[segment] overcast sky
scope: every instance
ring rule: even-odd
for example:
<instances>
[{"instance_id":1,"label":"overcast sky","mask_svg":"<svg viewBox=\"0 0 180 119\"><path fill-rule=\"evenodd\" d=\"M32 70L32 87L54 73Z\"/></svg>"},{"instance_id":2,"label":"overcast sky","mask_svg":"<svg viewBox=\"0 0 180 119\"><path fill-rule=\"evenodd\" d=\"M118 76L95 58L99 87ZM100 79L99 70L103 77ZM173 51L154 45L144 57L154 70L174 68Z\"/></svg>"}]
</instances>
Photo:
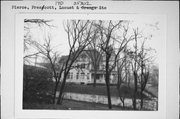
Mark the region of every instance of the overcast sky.
<instances>
[{"instance_id":1,"label":"overcast sky","mask_svg":"<svg viewBox=\"0 0 180 119\"><path fill-rule=\"evenodd\" d=\"M53 20L48 24L51 24L56 27L49 28L48 26L46 29L40 28L36 26L33 26L31 32L32 30L32 39L36 40L42 43L43 43L44 33L47 37L48 34L51 34L52 40L52 46L53 46L55 51L59 51L61 55L67 55L68 53L69 47L68 45L67 34L64 29L63 25L63 21L67 19L65 16L65 18L61 17L53 17L55 18L50 17L46 17L46 20ZM146 47L150 47L156 50L157 51L156 56L157 57L155 61L157 64L158 60L158 54L161 49L160 45L163 40L162 37L162 25L160 20L156 19L146 19L139 17L137 18L139 19L131 19L132 23L131 26L136 27L138 26L140 30L142 30L145 36L152 34L152 36L151 40L147 40L146 45Z\"/></svg>"}]
</instances>

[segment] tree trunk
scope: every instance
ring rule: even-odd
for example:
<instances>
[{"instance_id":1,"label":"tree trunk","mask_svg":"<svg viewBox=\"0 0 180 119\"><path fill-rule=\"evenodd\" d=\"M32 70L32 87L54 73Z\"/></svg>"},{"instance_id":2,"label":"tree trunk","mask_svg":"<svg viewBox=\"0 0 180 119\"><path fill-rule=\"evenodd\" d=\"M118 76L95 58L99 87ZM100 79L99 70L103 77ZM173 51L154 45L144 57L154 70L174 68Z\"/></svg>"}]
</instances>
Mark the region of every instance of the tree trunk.
<instances>
[{"instance_id":1,"label":"tree trunk","mask_svg":"<svg viewBox=\"0 0 180 119\"><path fill-rule=\"evenodd\" d=\"M112 109L111 99L110 88L108 78L106 79L107 81L106 80L107 93L108 101L108 105L109 109Z\"/></svg>"},{"instance_id":2,"label":"tree trunk","mask_svg":"<svg viewBox=\"0 0 180 119\"><path fill-rule=\"evenodd\" d=\"M123 110L125 107L125 97L122 97L120 93L120 86L118 87L117 88L120 100L121 101L123 105Z\"/></svg>"},{"instance_id":3,"label":"tree trunk","mask_svg":"<svg viewBox=\"0 0 180 119\"><path fill-rule=\"evenodd\" d=\"M97 75L97 69L95 67L94 72L94 82L93 87L96 87L96 83Z\"/></svg>"},{"instance_id":4,"label":"tree trunk","mask_svg":"<svg viewBox=\"0 0 180 119\"><path fill-rule=\"evenodd\" d=\"M56 101L56 95L58 84L57 82L56 82L54 90L53 99L53 104L57 103L56 102L55 99Z\"/></svg>"},{"instance_id":5,"label":"tree trunk","mask_svg":"<svg viewBox=\"0 0 180 119\"><path fill-rule=\"evenodd\" d=\"M133 105L133 109L136 110L136 106L137 92L137 72L134 71L134 81L135 79L134 84L134 94Z\"/></svg>"},{"instance_id":6,"label":"tree trunk","mask_svg":"<svg viewBox=\"0 0 180 119\"><path fill-rule=\"evenodd\" d=\"M63 94L66 81L66 78L68 73L65 73L62 84L61 83L60 91L58 99L57 104L61 104L63 99L62 96Z\"/></svg>"},{"instance_id":7,"label":"tree trunk","mask_svg":"<svg viewBox=\"0 0 180 119\"><path fill-rule=\"evenodd\" d=\"M125 107L125 103L123 98L122 104L123 102L123 110Z\"/></svg>"},{"instance_id":8,"label":"tree trunk","mask_svg":"<svg viewBox=\"0 0 180 119\"><path fill-rule=\"evenodd\" d=\"M141 109L143 109L143 91L141 89L141 103L140 106L141 104Z\"/></svg>"},{"instance_id":9,"label":"tree trunk","mask_svg":"<svg viewBox=\"0 0 180 119\"><path fill-rule=\"evenodd\" d=\"M109 61L107 57L106 62L106 74L105 78L107 90L108 104L109 109L112 109L111 98L110 90L110 86L109 79L110 81L109 74L110 76L109 71Z\"/></svg>"},{"instance_id":10,"label":"tree trunk","mask_svg":"<svg viewBox=\"0 0 180 119\"><path fill-rule=\"evenodd\" d=\"M140 96L141 94L141 99L140 106L142 110L143 107L143 74L144 76L143 71L143 60L141 63L141 89Z\"/></svg>"}]
</instances>

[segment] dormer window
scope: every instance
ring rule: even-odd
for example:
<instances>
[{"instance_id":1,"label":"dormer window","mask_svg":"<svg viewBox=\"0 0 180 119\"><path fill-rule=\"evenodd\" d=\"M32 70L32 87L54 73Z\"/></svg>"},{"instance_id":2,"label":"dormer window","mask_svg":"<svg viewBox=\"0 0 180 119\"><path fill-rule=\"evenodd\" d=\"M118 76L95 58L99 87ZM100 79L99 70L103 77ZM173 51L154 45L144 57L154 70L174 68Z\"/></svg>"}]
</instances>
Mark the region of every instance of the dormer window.
<instances>
[{"instance_id":1,"label":"dormer window","mask_svg":"<svg viewBox=\"0 0 180 119\"><path fill-rule=\"evenodd\" d=\"M84 62L86 61L86 56L87 55L83 54L81 56L81 61Z\"/></svg>"}]
</instances>

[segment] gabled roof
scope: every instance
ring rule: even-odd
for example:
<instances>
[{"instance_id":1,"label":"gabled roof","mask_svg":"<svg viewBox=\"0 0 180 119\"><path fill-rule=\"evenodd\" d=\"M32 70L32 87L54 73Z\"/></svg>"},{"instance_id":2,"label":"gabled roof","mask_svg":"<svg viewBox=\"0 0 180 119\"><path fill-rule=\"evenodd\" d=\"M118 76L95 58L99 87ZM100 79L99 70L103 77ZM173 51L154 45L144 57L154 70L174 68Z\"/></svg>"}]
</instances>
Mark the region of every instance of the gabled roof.
<instances>
[{"instance_id":1,"label":"gabled roof","mask_svg":"<svg viewBox=\"0 0 180 119\"><path fill-rule=\"evenodd\" d=\"M68 55L64 55L63 57L62 55L59 61L59 63L63 63L68 59Z\"/></svg>"},{"instance_id":2,"label":"gabled roof","mask_svg":"<svg viewBox=\"0 0 180 119\"><path fill-rule=\"evenodd\" d=\"M101 53L94 49L87 49L89 50L84 50L88 55L92 54L96 54L100 56L101 55L103 54L99 54Z\"/></svg>"},{"instance_id":3,"label":"gabled roof","mask_svg":"<svg viewBox=\"0 0 180 119\"><path fill-rule=\"evenodd\" d=\"M102 60L103 54L102 54L98 51L95 49L87 49L89 50L85 50L85 51L87 54L89 58L94 58L92 57L101 58L98 60Z\"/></svg>"},{"instance_id":4,"label":"gabled roof","mask_svg":"<svg viewBox=\"0 0 180 119\"><path fill-rule=\"evenodd\" d=\"M86 53L88 57L91 57L91 55L95 55L93 54L100 56L102 56L102 54L100 54L97 50L93 49L92 50L90 49L86 50L88 49L83 50L83 51L79 56L79 57L85 53ZM59 63L63 63L64 62L68 59L68 55L65 55L61 57L59 61ZM71 54L73 55L72 56L76 54L75 52ZM77 52L77 51L76 50L76 52Z\"/></svg>"}]
</instances>

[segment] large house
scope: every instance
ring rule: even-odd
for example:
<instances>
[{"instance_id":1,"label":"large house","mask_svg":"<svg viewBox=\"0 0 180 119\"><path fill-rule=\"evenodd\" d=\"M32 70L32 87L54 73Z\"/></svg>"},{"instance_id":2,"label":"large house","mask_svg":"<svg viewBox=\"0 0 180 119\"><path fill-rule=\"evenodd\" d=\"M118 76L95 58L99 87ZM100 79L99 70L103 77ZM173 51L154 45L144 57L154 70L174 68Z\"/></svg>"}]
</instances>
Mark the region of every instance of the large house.
<instances>
[{"instance_id":1,"label":"large house","mask_svg":"<svg viewBox=\"0 0 180 119\"><path fill-rule=\"evenodd\" d=\"M73 64L74 67L75 65L75 68L73 68L70 70L66 80L67 82L71 82L85 84L92 83L94 82L94 78L95 70L92 59L93 56L91 55L96 55L97 58L98 56L98 66L96 68L96 83L105 83L105 57L104 55L99 53L98 51L94 50L84 50ZM110 83L115 83L116 81L116 68L113 68L115 69L111 72L110 79ZM68 56L62 56L60 60L61 64L62 63L66 60ZM111 60L110 64L113 63L113 60Z\"/></svg>"}]
</instances>

